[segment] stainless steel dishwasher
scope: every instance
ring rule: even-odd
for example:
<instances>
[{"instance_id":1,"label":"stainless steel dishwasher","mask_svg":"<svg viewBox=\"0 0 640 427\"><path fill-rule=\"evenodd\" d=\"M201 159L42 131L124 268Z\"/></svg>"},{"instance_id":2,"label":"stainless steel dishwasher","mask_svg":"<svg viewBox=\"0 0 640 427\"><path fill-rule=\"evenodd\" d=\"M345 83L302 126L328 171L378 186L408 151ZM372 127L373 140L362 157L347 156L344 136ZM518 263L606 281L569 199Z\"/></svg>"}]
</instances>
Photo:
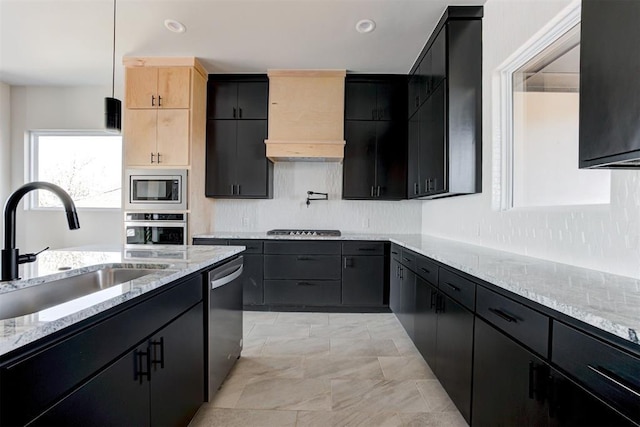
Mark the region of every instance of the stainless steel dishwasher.
<instances>
[{"instance_id":1,"label":"stainless steel dishwasher","mask_svg":"<svg viewBox=\"0 0 640 427\"><path fill-rule=\"evenodd\" d=\"M206 400L211 401L214 395L239 357L242 349L243 317L243 286L242 282L243 264L243 257L241 256L211 270L208 274L208 309L205 316L205 326L208 330L207 365L208 388L206 387Z\"/></svg>"}]
</instances>

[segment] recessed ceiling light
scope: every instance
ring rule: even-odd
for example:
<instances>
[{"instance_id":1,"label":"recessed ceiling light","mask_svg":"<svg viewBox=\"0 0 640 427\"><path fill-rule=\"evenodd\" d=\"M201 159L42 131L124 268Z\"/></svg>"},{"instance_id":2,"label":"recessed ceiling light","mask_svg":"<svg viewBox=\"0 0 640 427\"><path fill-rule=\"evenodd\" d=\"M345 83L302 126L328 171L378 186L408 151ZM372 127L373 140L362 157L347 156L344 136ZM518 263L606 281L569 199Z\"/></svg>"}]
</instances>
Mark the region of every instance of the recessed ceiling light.
<instances>
[{"instance_id":1,"label":"recessed ceiling light","mask_svg":"<svg viewBox=\"0 0 640 427\"><path fill-rule=\"evenodd\" d=\"M358 32L361 33L368 33L373 32L376 27L376 22L370 19L364 19L359 21L358 21L355 27Z\"/></svg>"},{"instance_id":2,"label":"recessed ceiling light","mask_svg":"<svg viewBox=\"0 0 640 427\"><path fill-rule=\"evenodd\" d=\"M172 19L166 19L164 22L164 26L170 31L177 33L183 33L187 30L186 29L185 25L176 20Z\"/></svg>"}]
</instances>

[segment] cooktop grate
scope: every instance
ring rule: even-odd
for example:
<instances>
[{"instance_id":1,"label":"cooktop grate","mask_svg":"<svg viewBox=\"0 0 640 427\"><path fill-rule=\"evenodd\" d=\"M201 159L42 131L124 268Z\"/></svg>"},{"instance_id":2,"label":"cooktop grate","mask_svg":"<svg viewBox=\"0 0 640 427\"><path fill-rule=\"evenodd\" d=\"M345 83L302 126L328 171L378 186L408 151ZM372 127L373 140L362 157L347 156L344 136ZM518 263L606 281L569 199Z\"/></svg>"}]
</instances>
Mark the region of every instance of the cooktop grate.
<instances>
[{"instance_id":1,"label":"cooktop grate","mask_svg":"<svg viewBox=\"0 0 640 427\"><path fill-rule=\"evenodd\" d=\"M267 235L282 236L308 236L331 237L336 237L341 236L341 232L338 230L324 230L302 229L275 229L267 231Z\"/></svg>"}]
</instances>

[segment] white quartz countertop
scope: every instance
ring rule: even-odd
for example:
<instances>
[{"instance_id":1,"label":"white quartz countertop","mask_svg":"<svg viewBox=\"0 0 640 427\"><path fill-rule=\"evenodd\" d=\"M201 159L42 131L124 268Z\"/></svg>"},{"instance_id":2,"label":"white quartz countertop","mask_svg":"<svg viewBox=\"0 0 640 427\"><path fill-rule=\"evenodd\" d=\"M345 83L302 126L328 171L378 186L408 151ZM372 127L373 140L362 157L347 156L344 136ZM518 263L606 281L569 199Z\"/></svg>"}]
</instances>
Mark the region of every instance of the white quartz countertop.
<instances>
[{"instance_id":1,"label":"white quartz countertop","mask_svg":"<svg viewBox=\"0 0 640 427\"><path fill-rule=\"evenodd\" d=\"M97 246L47 251L39 255L37 262L20 265L20 280L5 282L0 282L0 298L6 293L32 286L47 286L47 282L96 270L106 267L148 269L159 269L152 274L116 285L41 311L0 321L0 356L50 334L193 273L213 265L243 251L244 246L141 246L137 247L107 246ZM0 311L0 319L4 317Z\"/></svg>"},{"instance_id":2,"label":"white quartz countertop","mask_svg":"<svg viewBox=\"0 0 640 427\"><path fill-rule=\"evenodd\" d=\"M242 239L256 239L383 240L387 240L504 289L585 323L625 339L640 346L640 280L636 279L544 260L455 241L417 234L358 234L344 233L339 237L318 238L281 236L268 236L263 232L216 232L211 234L193 236L201 238Z\"/></svg>"}]
</instances>

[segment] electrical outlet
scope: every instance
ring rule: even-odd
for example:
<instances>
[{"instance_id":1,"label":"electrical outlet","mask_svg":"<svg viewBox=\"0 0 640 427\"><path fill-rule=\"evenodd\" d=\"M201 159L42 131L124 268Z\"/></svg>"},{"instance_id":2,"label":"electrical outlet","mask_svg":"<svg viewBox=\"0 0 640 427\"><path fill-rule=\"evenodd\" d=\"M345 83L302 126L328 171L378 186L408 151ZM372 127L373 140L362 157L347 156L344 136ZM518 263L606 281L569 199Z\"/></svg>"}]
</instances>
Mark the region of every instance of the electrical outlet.
<instances>
[{"instance_id":1,"label":"electrical outlet","mask_svg":"<svg viewBox=\"0 0 640 427\"><path fill-rule=\"evenodd\" d=\"M249 225L249 218L245 217L243 217L242 220L242 227L247 228Z\"/></svg>"}]
</instances>

